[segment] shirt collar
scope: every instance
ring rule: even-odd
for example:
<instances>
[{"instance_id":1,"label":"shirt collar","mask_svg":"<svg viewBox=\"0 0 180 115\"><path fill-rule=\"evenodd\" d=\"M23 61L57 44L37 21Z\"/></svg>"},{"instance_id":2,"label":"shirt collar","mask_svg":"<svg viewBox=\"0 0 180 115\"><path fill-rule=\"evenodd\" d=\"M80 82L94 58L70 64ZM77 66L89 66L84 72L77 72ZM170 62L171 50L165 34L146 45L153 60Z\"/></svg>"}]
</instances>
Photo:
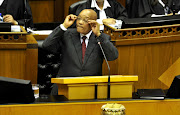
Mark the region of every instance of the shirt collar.
<instances>
[{"instance_id":1,"label":"shirt collar","mask_svg":"<svg viewBox=\"0 0 180 115\"><path fill-rule=\"evenodd\" d=\"M85 35L80 33L81 38L84 36L86 36L88 40L92 32L92 30L87 34Z\"/></svg>"},{"instance_id":2,"label":"shirt collar","mask_svg":"<svg viewBox=\"0 0 180 115\"><path fill-rule=\"evenodd\" d=\"M91 8L95 7L97 10L101 10L97 4L96 1L97 0L92 0L91 4ZM111 7L108 1L106 0L104 0L104 4L103 7L102 11L103 10L107 8L107 7Z\"/></svg>"}]
</instances>

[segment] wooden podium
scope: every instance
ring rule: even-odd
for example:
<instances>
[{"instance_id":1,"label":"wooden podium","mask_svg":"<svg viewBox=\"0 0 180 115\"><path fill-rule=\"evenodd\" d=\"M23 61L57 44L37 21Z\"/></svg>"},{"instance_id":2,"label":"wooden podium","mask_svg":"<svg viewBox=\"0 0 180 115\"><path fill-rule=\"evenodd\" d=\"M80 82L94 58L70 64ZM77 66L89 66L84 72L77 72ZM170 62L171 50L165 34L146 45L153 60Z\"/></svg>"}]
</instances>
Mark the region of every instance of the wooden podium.
<instances>
[{"instance_id":1,"label":"wooden podium","mask_svg":"<svg viewBox=\"0 0 180 115\"><path fill-rule=\"evenodd\" d=\"M0 32L0 76L14 78L29 80L31 80L32 83L37 83L37 73L38 55L38 46L37 42L33 36L32 35L28 35L24 28L21 27L21 32Z\"/></svg>"},{"instance_id":2,"label":"wooden podium","mask_svg":"<svg viewBox=\"0 0 180 115\"><path fill-rule=\"evenodd\" d=\"M108 76L87 76L85 77L68 77L56 78L52 78L51 81L52 83L56 83L58 86L58 95L63 95L70 100L79 99L94 99L95 97L95 84L97 84L97 99L103 99L107 98L107 88ZM138 81L138 76L132 76L116 75L112 75L110 81L111 79L110 93L110 97L111 99L116 98L132 98L133 84L136 81Z\"/></svg>"}]
</instances>

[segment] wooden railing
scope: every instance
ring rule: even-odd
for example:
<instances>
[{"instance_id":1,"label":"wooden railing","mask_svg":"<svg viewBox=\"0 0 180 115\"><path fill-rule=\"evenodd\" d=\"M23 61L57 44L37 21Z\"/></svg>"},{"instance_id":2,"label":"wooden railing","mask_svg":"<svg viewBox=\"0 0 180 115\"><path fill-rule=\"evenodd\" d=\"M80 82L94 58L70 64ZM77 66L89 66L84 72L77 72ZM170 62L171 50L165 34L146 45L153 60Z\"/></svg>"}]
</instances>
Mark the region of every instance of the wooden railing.
<instances>
[{"instance_id":1,"label":"wooden railing","mask_svg":"<svg viewBox=\"0 0 180 115\"><path fill-rule=\"evenodd\" d=\"M105 28L104 32L110 35L113 41L114 40L129 39L140 38L155 37L160 36L164 36L175 35L180 34L180 24L177 24L173 25L167 25L161 26L145 27L135 28L121 29L117 29L110 27L112 26L106 25L105 24Z\"/></svg>"}]
</instances>

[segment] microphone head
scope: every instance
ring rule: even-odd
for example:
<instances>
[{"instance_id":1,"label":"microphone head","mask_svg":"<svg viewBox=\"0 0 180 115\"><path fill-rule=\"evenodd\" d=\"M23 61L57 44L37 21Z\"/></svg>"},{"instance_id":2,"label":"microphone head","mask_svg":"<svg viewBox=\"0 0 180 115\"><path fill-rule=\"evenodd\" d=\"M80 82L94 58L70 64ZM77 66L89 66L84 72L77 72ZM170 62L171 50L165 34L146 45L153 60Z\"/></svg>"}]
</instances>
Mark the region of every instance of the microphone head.
<instances>
[{"instance_id":1,"label":"microphone head","mask_svg":"<svg viewBox=\"0 0 180 115\"><path fill-rule=\"evenodd\" d=\"M97 42L100 46L101 43L99 39L97 39Z\"/></svg>"}]
</instances>

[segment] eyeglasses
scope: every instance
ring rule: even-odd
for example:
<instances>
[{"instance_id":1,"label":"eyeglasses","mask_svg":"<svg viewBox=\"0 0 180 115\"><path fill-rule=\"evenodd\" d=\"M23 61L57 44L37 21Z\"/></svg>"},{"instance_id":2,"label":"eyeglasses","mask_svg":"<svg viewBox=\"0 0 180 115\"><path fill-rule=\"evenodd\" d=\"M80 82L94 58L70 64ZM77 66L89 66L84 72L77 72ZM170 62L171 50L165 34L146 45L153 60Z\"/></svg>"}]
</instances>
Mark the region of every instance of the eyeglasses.
<instances>
[{"instance_id":1,"label":"eyeglasses","mask_svg":"<svg viewBox=\"0 0 180 115\"><path fill-rule=\"evenodd\" d=\"M79 21L82 20L83 22L88 23L88 19L82 19L81 17L77 17L78 22Z\"/></svg>"}]
</instances>

